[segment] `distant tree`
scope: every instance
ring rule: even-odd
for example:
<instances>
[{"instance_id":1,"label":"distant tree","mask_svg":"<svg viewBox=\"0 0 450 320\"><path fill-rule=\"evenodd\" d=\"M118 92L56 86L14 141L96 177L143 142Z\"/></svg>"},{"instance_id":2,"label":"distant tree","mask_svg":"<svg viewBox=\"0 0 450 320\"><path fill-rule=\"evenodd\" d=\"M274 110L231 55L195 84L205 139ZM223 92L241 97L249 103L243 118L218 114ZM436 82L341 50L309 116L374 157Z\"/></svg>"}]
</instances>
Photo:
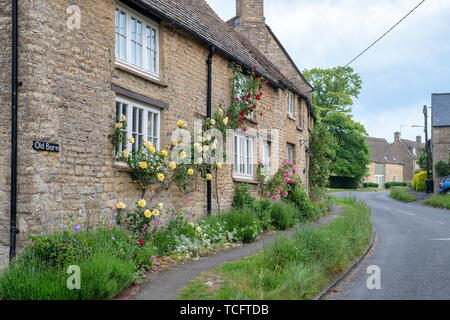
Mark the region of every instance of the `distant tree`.
<instances>
[{"instance_id":1,"label":"distant tree","mask_svg":"<svg viewBox=\"0 0 450 320\"><path fill-rule=\"evenodd\" d=\"M315 89L313 96L313 104L318 120L332 136L335 143L331 146L333 152L330 152L331 160L330 171L333 175L350 177L360 180L367 174L368 166L370 162L370 151L366 141L367 133L363 125L353 120L351 115L353 102L353 98L358 98L362 85L362 81L359 75L353 71L352 67L336 67L329 69L322 69L316 68L309 70L304 70L303 74Z\"/></svg>"}]
</instances>

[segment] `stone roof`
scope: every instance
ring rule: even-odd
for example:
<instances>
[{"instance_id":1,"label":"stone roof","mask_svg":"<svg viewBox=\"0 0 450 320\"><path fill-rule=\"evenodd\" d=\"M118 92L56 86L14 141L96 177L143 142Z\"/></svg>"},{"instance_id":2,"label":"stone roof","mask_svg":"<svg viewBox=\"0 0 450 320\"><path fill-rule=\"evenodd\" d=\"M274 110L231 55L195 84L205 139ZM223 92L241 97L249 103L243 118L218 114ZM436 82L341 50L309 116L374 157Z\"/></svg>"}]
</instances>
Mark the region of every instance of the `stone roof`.
<instances>
[{"instance_id":1,"label":"stone roof","mask_svg":"<svg viewBox=\"0 0 450 320\"><path fill-rule=\"evenodd\" d=\"M420 143L416 141L404 139L400 139L400 141L405 147L410 157L414 158L412 159L417 159L422 151L425 147L425 143ZM416 153L415 155L413 151L414 147L416 149Z\"/></svg>"},{"instance_id":2,"label":"stone roof","mask_svg":"<svg viewBox=\"0 0 450 320\"><path fill-rule=\"evenodd\" d=\"M241 36L230 26L221 19L211 8L205 0L130 0L124 2L134 4L148 11L159 18L166 21L196 37L202 42L208 45L214 45L215 49L229 59L250 70L255 66L257 67L257 72L266 78L275 87L287 88L305 99L311 113L314 114L310 99L302 93L302 90L295 85L284 76L260 51L250 44L248 40Z\"/></svg>"},{"instance_id":3,"label":"stone roof","mask_svg":"<svg viewBox=\"0 0 450 320\"><path fill-rule=\"evenodd\" d=\"M385 139L381 138L367 137L367 142L369 146L371 153L371 161L374 162L381 163L402 164L398 156L397 156L392 148Z\"/></svg>"},{"instance_id":4,"label":"stone roof","mask_svg":"<svg viewBox=\"0 0 450 320\"><path fill-rule=\"evenodd\" d=\"M450 126L450 92L445 94L432 94L432 126L435 127Z\"/></svg>"}]
</instances>

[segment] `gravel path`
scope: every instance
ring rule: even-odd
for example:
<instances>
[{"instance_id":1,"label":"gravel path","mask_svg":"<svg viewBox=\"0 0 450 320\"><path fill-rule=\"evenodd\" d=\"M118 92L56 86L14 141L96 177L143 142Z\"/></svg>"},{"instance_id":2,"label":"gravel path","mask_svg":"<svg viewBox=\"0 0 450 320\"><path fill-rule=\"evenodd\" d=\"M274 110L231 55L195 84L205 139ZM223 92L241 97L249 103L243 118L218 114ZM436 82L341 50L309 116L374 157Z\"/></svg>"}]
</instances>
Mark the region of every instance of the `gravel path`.
<instances>
[{"instance_id":1,"label":"gravel path","mask_svg":"<svg viewBox=\"0 0 450 320\"><path fill-rule=\"evenodd\" d=\"M263 235L260 239L253 243L244 245L241 247L223 251L208 257L184 264L175 265L165 270L153 274L148 280L140 289L138 293L131 297L131 299L140 300L173 300L183 288L187 285L189 281L194 279L204 272L219 267L225 263L232 262L257 253L270 244L278 237L292 234L300 228L304 227L304 224L285 231L275 232ZM334 207L329 214L329 215L312 224L317 227L325 225L329 223L341 214L341 209L338 207Z\"/></svg>"}]
</instances>

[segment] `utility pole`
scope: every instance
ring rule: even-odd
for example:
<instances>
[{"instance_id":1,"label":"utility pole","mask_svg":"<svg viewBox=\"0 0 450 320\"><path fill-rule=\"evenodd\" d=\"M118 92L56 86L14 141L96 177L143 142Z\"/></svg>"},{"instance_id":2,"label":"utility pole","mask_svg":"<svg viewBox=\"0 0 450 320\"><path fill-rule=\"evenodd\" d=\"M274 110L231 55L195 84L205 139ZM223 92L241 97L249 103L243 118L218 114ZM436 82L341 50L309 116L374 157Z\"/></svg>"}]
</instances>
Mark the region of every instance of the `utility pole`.
<instances>
[{"instance_id":1,"label":"utility pole","mask_svg":"<svg viewBox=\"0 0 450 320\"><path fill-rule=\"evenodd\" d=\"M424 130L425 132L425 138L426 158L426 170L427 174L426 187L426 193L430 193L433 192L432 179L430 175L430 154L428 136L428 129L427 112L428 108L425 104L423 110L425 122Z\"/></svg>"}]
</instances>

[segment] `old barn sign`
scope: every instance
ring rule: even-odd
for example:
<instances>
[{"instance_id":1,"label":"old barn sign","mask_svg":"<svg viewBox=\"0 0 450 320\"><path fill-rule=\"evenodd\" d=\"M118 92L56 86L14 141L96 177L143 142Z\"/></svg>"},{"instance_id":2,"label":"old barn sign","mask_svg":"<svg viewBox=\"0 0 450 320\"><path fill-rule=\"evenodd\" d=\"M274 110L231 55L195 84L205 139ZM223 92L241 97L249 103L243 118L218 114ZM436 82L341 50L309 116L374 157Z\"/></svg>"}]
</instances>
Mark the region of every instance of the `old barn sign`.
<instances>
[{"instance_id":1,"label":"old barn sign","mask_svg":"<svg viewBox=\"0 0 450 320\"><path fill-rule=\"evenodd\" d=\"M60 151L60 147L59 144L52 143L48 142L40 141L33 141L33 149L39 151L58 152Z\"/></svg>"}]
</instances>

